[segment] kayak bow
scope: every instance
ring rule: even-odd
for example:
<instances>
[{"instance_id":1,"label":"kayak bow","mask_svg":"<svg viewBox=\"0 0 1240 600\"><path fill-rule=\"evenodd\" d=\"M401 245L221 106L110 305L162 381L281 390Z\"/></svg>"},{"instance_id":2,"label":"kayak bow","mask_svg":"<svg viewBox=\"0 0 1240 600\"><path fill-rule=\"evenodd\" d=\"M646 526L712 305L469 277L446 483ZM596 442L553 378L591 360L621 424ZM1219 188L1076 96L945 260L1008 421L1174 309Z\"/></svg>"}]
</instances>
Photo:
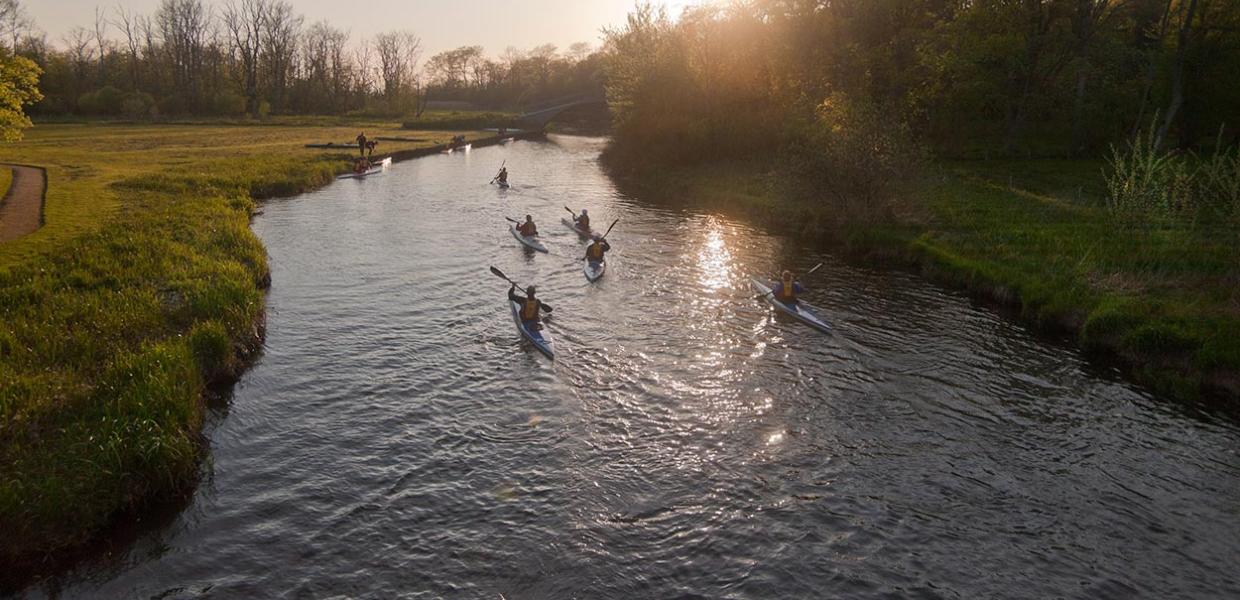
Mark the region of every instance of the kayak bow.
<instances>
[{"instance_id":1,"label":"kayak bow","mask_svg":"<svg viewBox=\"0 0 1240 600\"><path fill-rule=\"evenodd\" d=\"M800 300L796 305L790 306L776 299L771 288L755 278L752 282L754 289L762 294L767 303L784 313L798 320L807 325L824 333L831 333L831 326L816 315L814 307Z\"/></svg>"},{"instance_id":2,"label":"kayak bow","mask_svg":"<svg viewBox=\"0 0 1240 600\"><path fill-rule=\"evenodd\" d=\"M596 262L585 260L584 272L588 282L593 283L599 280L604 274L606 270L606 260Z\"/></svg>"}]
</instances>

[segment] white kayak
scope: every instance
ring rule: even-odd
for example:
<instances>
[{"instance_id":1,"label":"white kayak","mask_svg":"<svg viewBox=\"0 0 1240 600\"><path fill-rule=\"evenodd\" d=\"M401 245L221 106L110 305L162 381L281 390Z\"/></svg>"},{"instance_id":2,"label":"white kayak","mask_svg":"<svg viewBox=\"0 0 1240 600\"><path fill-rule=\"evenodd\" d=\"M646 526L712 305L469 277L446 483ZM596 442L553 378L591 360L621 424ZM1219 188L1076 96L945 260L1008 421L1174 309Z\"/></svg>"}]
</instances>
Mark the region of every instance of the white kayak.
<instances>
[{"instance_id":1,"label":"white kayak","mask_svg":"<svg viewBox=\"0 0 1240 600\"><path fill-rule=\"evenodd\" d=\"M532 330L520 319L520 304L510 300L509 303L514 322L522 338L533 344L538 350L549 358L554 359L554 355L552 345L552 340L545 330Z\"/></svg>"},{"instance_id":2,"label":"white kayak","mask_svg":"<svg viewBox=\"0 0 1240 600\"><path fill-rule=\"evenodd\" d=\"M590 229L581 229L574 221L567 218L562 218L561 222L566 226L573 230L583 237L589 237L593 234Z\"/></svg>"},{"instance_id":3,"label":"white kayak","mask_svg":"<svg viewBox=\"0 0 1240 600\"><path fill-rule=\"evenodd\" d=\"M606 260L596 262L587 260L585 261L584 272L587 279L590 283L595 282L602 278L606 270Z\"/></svg>"},{"instance_id":4,"label":"white kayak","mask_svg":"<svg viewBox=\"0 0 1240 600\"><path fill-rule=\"evenodd\" d=\"M778 310L824 333L831 333L831 326L816 315L814 307L803 301L799 301L796 305L789 305L775 299L772 289L758 279L753 279L752 283L755 290L762 294L766 301Z\"/></svg>"},{"instance_id":5,"label":"white kayak","mask_svg":"<svg viewBox=\"0 0 1240 600\"><path fill-rule=\"evenodd\" d=\"M510 184L506 182L497 182L498 187L502 189L508 189L510 186Z\"/></svg>"},{"instance_id":6,"label":"white kayak","mask_svg":"<svg viewBox=\"0 0 1240 600\"><path fill-rule=\"evenodd\" d=\"M525 236L520 233L515 225L511 225L509 228L513 236L524 245L536 251L544 253L548 253L546 246L539 241L536 236Z\"/></svg>"},{"instance_id":7,"label":"white kayak","mask_svg":"<svg viewBox=\"0 0 1240 600\"><path fill-rule=\"evenodd\" d=\"M337 179L348 179L353 178L358 179L386 171L392 163L392 157L388 157L375 164L365 172L357 173L349 173L338 176Z\"/></svg>"}]
</instances>

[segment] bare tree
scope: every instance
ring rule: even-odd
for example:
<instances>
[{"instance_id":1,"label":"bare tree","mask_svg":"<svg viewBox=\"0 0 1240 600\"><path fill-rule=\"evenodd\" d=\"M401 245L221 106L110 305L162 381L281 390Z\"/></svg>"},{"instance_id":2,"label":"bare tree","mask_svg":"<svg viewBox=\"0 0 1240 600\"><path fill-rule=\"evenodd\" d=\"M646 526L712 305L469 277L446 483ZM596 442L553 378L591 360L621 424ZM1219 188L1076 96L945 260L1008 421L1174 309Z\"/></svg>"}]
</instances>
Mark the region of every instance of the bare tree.
<instances>
[{"instance_id":1,"label":"bare tree","mask_svg":"<svg viewBox=\"0 0 1240 600\"><path fill-rule=\"evenodd\" d=\"M10 51L17 52L21 39L28 34L33 27L33 22L28 16L24 8L18 0L0 0L0 32L6 41L11 40Z\"/></svg>"},{"instance_id":2,"label":"bare tree","mask_svg":"<svg viewBox=\"0 0 1240 600\"><path fill-rule=\"evenodd\" d=\"M411 33L398 31L380 34L375 37L375 45L380 65L380 71L384 87L384 95L390 102L398 99L400 94L414 83L413 78L421 51L421 40Z\"/></svg>"},{"instance_id":3,"label":"bare tree","mask_svg":"<svg viewBox=\"0 0 1240 600\"><path fill-rule=\"evenodd\" d=\"M245 111L257 117L259 110L258 83L259 55L268 12L268 0L242 0L238 3L230 0L224 7L222 14L222 20L227 36L230 53L240 67L240 78L246 101Z\"/></svg>"},{"instance_id":4,"label":"bare tree","mask_svg":"<svg viewBox=\"0 0 1240 600\"><path fill-rule=\"evenodd\" d=\"M188 96L187 108L192 111L198 109L202 96L202 76L208 39L211 35L212 16L209 8L200 0L162 0L155 19L164 52L169 62L174 87Z\"/></svg>"},{"instance_id":5,"label":"bare tree","mask_svg":"<svg viewBox=\"0 0 1240 600\"><path fill-rule=\"evenodd\" d=\"M92 46L92 34L83 27L75 27L65 34L63 41L65 45L76 83L80 88L84 85L88 68L93 61L95 52Z\"/></svg>"},{"instance_id":6,"label":"bare tree","mask_svg":"<svg viewBox=\"0 0 1240 600\"><path fill-rule=\"evenodd\" d=\"M111 23L126 36L124 41L128 57L128 66L131 90L138 90L140 86L140 59L139 54L141 47L141 37L139 21L142 17L128 11L120 5L116 9L116 20Z\"/></svg>"},{"instance_id":7,"label":"bare tree","mask_svg":"<svg viewBox=\"0 0 1240 600\"><path fill-rule=\"evenodd\" d=\"M1168 132L1175 122L1184 103L1184 95L1185 67L1191 35L1193 31L1199 0L1187 0L1180 7L1182 16L1177 36L1177 45L1171 72L1171 95L1168 107L1163 118L1163 122L1157 132L1155 147L1160 148L1164 145Z\"/></svg>"},{"instance_id":8,"label":"bare tree","mask_svg":"<svg viewBox=\"0 0 1240 600\"><path fill-rule=\"evenodd\" d=\"M264 22L264 33L261 57L272 103L279 109L286 108L289 83L294 66L299 38L303 22L303 17L295 14L292 4L282 0L268 0Z\"/></svg>"},{"instance_id":9,"label":"bare tree","mask_svg":"<svg viewBox=\"0 0 1240 600\"><path fill-rule=\"evenodd\" d=\"M102 84L106 79L106 63L108 44L106 37L108 25L106 8L95 6L95 17L93 33L98 55L98 66L97 75L99 83Z\"/></svg>"}]
</instances>

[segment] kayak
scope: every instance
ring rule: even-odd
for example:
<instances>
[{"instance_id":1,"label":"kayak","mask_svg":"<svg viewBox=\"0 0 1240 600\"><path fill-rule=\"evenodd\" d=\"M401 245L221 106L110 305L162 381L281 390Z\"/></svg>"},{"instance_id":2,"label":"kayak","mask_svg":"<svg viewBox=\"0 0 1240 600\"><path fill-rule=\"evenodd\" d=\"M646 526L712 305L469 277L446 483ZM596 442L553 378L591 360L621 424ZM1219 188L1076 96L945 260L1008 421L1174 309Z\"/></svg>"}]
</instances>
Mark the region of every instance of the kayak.
<instances>
[{"instance_id":1,"label":"kayak","mask_svg":"<svg viewBox=\"0 0 1240 600\"><path fill-rule=\"evenodd\" d=\"M497 182L497 185L502 189L508 189L511 185L506 182Z\"/></svg>"},{"instance_id":2,"label":"kayak","mask_svg":"<svg viewBox=\"0 0 1240 600\"><path fill-rule=\"evenodd\" d=\"M517 230L516 225L511 225L509 229L513 236L524 245L534 250L544 253L548 253L548 249L534 236L527 237L523 235Z\"/></svg>"},{"instance_id":3,"label":"kayak","mask_svg":"<svg viewBox=\"0 0 1240 600\"><path fill-rule=\"evenodd\" d=\"M590 229L583 229L579 227L574 221L567 218L562 218L561 222L566 226L573 230L583 237L589 237L593 234Z\"/></svg>"},{"instance_id":4,"label":"kayak","mask_svg":"<svg viewBox=\"0 0 1240 600\"><path fill-rule=\"evenodd\" d=\"M552 345L552 339L545 333L545 329L537 331L532 330L527 327L520 318L520 303L509 301L511 311L513 316L514 322L522 338L532 343L538 350L549 358L554 359L554 355Z\"/></svg>"},{"instance_id":5,"label":"kayak","mask_svg":"<svg viewBox=\"0 0 1240 600\"><path fill-rule=\"evenodd\" d=\"M831 333L831 326L816 315L814 307L802 301L793 306L788 305L776 299L772 293L772 289L757 279L752 279L753 288L761 293L768 303L780 311L798 320L807 325L825 333Z\"/></svg>"},{"instance_id":6,"label":"kayak","mask_svg":"<svg viewBox=\"0 0 1240 600\"><path fill-rule=\"evenodd\" d=\"M367 170L362 172L348 172L344 175L337 175L336 180L359 180L364 177L376 174L380 172L387 171L388 167L392 165L392 157L388 156L387 158L377 162Z\"/></svg>"},{"instance_id":7,"label":"kayak","mask_svg":"<svg viewBox=\"0 0 1240 600\"><path fill-rule=\"evenodd\" d=\"M596 262L587 260L585 261L584 272L587 279L591 284L602 278L606 270L606 260Z\"/></svg>"}]
</instances>

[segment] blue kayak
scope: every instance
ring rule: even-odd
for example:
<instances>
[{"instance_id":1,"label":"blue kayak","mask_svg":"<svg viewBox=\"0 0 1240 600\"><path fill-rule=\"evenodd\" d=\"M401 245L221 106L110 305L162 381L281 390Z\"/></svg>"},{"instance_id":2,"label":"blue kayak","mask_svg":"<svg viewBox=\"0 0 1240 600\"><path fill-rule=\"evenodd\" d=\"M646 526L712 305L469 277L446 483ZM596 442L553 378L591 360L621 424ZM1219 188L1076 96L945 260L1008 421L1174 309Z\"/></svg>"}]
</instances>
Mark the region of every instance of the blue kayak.
<instances>
[{"instance_id":1,"label":"blue kayak","mask_svg":"<svg viewBox=\"0 0 1240 600\"><path fill-rule=\"evenodd\" d=\"M526 326L520 317L520 303L509 301L512 314L515 324L522 338L530 342L541 352L549 358L554 359L554 355L552 345L552 340L544 329L539 331L532 330Z\"/></svg>"},{"instance_id":2,"label":"blue kayak","mask_svg":"<svg viewBox=\"0 0 1240 600\"><path fill-rule=\"evenodd\" d=\"M794 305L789 305L776 299L773 294L772 289L758 279L753 279L752 283L755 290L762 294L766 301L779 311L792 317L824 333L831 333L831 326L816 315L814 307L805 302L801 301Z\"/></svg>"}]
</instances>

